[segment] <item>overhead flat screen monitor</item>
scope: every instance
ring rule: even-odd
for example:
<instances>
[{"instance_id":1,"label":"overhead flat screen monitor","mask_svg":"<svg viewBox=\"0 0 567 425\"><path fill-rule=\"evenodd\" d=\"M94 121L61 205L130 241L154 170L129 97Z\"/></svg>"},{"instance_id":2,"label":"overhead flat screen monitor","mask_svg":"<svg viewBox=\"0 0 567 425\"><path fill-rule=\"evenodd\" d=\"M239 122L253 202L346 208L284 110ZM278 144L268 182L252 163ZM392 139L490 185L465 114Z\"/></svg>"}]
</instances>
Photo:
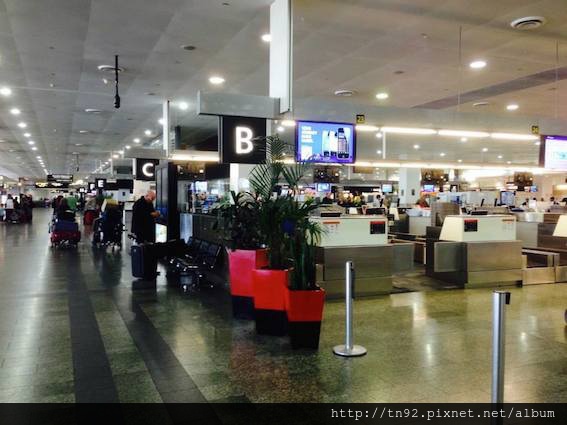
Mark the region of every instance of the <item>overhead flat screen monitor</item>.
<instances>
[{"instance_id":1,"label":"overhead flat screen monitor","mask_svg":"<svg viewBox=\"0 0 567 425\"><path fill-rule=\"evenodd\" d=\"M331 184L329 183L318 183L317 186L317 192L330 192L331 190Z\"/></svg>"},{"instance_id":2,"label":"overhead flat screen monitor","mask_svg":"<svg viewBox=\"0 0 567 425\"><path fill-rule=\"evenodd\" d=\"M385 193L392 193L393 191L393 185L391 184L382 184L382 192Z\"/></svg>"},{"instance_id":3,"label":"overhead flat screen monitor","mask_svg":"<svg viewBox=\"0 0 567 425\"><path fill-rule=\"evenodd\" d=\"M427 184L423 186L423 191L431 193L431 192L435 192L435 185L427 185Z\"/></svg>"},{"instance_id":4,"label":"overhead flat screen monitor","mask_svg":"<svg viewBox=\"0 0 567 425\"><path fill-rule=\"evenodd\" d=\"M540 166L548 169L567 170L567 136L542 136L540 148Z\"/></svg>"},{"instance_id":5,"label":"overhead flat screen monitor","mask_svg":"<svg viewBox=\"0 0 567 425\"><path fill-rule=\"evenodd\" d=\"M298 121L296 127L296 157L297 161L337 164L351 164L355 162L355 133L353 124L342 123L316 122Z\"/></svg>"}]
</instances>

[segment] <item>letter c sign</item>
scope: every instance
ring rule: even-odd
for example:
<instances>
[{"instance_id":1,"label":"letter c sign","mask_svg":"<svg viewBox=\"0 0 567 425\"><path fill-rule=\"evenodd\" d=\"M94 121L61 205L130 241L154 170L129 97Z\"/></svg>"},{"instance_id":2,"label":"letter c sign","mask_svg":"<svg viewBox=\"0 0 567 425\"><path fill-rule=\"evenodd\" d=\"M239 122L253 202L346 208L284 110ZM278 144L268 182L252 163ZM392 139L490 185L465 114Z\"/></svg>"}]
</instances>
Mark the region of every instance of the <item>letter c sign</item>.
<instances>
[{"instance_id":1,"label":"letter c sign","mask_svg":"<svg viewBox=\"0 0 567 425\"><path fill-rule=\"evenodd\" d=\"M143 175L149 178L153 178L154 176L154 172L155 164L151 163L145 163L142 167L142 171Z\"/></svg>"},{"instance_id":2,"label":"letter c sign","mask_svg":"<svg viewBox=\"0 0 567 425\"><path fill-rule=\"evenodd\" d=\"M135 179L143 181L155 181L155 169L159 164L159 160L157 159L137 158L135 162Z\"/></svg>"}]
</instances>

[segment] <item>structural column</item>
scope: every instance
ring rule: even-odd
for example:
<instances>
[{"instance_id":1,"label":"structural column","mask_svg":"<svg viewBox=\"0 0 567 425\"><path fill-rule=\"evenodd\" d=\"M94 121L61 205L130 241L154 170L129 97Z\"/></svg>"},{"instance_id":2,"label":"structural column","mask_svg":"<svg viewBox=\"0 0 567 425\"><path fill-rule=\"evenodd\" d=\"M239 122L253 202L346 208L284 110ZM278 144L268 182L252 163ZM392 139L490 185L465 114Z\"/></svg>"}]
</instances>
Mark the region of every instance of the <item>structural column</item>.
<instances>
[{"instance_id":1,"label":"structural column","mask_svg":"<svg viewBox=\"0 0 567 425\"><path fill-rule=\"evenodd\" d=\"M418 198L419 198L421 185L421 169L415 168L400 168L399 177L399 205L414 205Z\"/></svg>"}]
</instances>

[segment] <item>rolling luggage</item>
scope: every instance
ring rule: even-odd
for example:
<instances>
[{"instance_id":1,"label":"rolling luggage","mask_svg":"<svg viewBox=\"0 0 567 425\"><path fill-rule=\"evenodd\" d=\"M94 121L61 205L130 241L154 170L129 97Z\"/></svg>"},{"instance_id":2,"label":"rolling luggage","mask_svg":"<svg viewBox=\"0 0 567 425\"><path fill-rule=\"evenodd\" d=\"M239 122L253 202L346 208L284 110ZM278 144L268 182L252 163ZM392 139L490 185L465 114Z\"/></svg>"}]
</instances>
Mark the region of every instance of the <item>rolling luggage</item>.
<instances>
[{"instance_id":1,"label":"rolling luggage","mask_svg":"<svg viewBox=\"0 0 567 425\"><path fill-rule=\"evenodd\" d=\"M132 273L133 277L141 279L154 279L157 275L157 258L153 250L153 244L141 244L131 246L131 255Z\"/></svg>"},{"instance_id":2,"label":"rolling luggage","mask_svg":"<svg viewBox=\"0 0 567 425\"><path fill-rule=\"evenodd\" d=\"M79 232L79 230L78 223L69 221L61 220L57 220L54 224L53 228L54 232Z\"/></svg>"},{"instance_id":3,"label":"rolling luggage","mask_svg":"<svg viewBox=\"0 0 567 425\"><path fill-rule=\"evenodd\" d=\"M98 215L96 211L92 210L86 210L84 214L83 224L86 225L92 225L95 219Z\"/></svg>"}]
</instances>

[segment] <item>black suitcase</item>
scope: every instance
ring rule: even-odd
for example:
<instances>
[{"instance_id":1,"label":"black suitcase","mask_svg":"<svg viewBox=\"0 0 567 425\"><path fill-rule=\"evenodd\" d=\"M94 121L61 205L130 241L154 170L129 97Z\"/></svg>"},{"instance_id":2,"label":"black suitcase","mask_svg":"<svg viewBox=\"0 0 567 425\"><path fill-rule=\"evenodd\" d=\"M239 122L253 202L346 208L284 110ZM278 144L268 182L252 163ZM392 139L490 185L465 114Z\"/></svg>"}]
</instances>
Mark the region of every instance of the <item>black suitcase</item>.
<instances>
[{"instance_id":1,"label":"black suitcase","mask_svg":"<svg viewBox=\"0 0 567 425\"><path fill-rule=\"evenodd\" d=\"M141 244L132 246L131 251L131 255L132 273L133 277L141 279L155 279L157 275L157 259L155 254L153 251L153 244Z\"/></svg>"}]
</instances>

